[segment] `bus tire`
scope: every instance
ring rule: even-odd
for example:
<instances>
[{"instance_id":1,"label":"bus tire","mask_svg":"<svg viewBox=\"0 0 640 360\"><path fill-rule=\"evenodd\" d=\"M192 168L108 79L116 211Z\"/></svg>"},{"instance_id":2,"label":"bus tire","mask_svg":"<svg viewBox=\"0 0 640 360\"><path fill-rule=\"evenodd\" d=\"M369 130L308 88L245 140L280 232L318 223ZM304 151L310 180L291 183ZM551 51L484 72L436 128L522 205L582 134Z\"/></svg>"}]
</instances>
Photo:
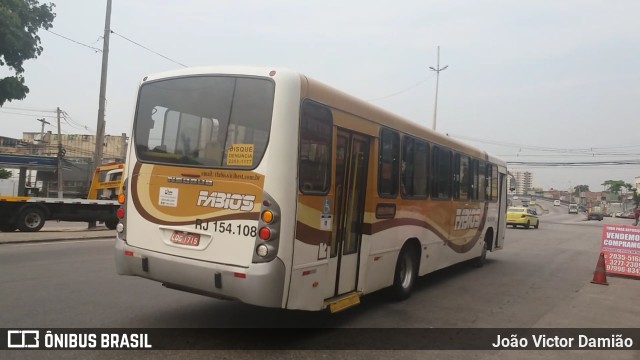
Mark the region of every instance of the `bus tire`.
<instances>
[{"instance_id":1,"label":"bus tire","mask_svg":"<svg viewBox=\"0 0 640 360\"><path fill-rule=\"evenodd\" d=\"M411 246L405 244L401 250L396 263L393 286L391 288L391 295L394 300L401 301L409 298L417 277L418 261L416 254L412 250Z\"/></svg>"},{"instance_id":2,"label":"bus tire","mask_svg":"<svg viewBox=\"0 0 640 360\"><path fill-rule=\"evenodd\" d=\"M30 206L20 212L18 219L17 226L20 231L25 232L37 232L44 226L45 222L45 215L43 211L37 207Z\"/></svg>"},{"instance_id":3,"label":"bus tire","mask_svg":"<svg viewBox=\"0 0 640 360\"><path fill-rule=\"evenodd\" d=\"M107 228L107 229L114 230L115 230L119 221L116 219L108 219L107 221L106 219L104 223Z\"/></svg>"},{"instance_id":4,"label":"bus tire","mask_svg":"<svg viewBox=\"0 0 640 360\"><path fill-rule=\"evenodd\" d=\"M474 268L479 268L484 266L486 262L487 253L489 246L489 241L492 241L491 236L493 236L489 233L487 233L483 242L483 248L480 256L477 257L472 259L471 264Z\"/></svg>"}]
</instances>

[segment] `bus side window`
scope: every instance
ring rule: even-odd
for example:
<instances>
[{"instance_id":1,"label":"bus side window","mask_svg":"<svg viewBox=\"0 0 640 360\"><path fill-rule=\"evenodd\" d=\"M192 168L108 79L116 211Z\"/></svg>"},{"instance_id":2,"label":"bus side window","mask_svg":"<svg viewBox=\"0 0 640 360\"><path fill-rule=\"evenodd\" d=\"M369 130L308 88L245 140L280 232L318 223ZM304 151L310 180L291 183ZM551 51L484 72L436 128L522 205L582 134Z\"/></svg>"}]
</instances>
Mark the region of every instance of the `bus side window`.
<instances>
[{"instance_id":1,"label":"bus side window","mask_svg":"<svg viewBox=\"0 0 640 360\"><path fill-rule=\"evenodd\" d=\"M299 190L304 193L310 193L325 194L329 191L331 170L330 169L331 162L332 122L332 115L330 109L326 107L306 99L301 108L299 153L299 167L298 171L299 183Z\"/></svg>"},{"instance_id":2,"label":"bus side window","mask_svg":"<svg viewBox=\"0 0 640 360\"><path fill-rule=\"evenodd\" d=\"M424 141L405 135L402 140L402 160L400 170L400 189L402 197L413 198L425 198L427 194L428 180L427 182L428 170L429 144Z\"/></svg>"},{"instance_id":3,"label":"bus side window","mask_svg":"<svg viewBox=\"0 0 640 360\"><path fill-rule=\"evenodd\" d=\"M451 198L451 194L453 178L452 159L452 154L451 150L438 146L434 146L432 152L431 175L432 173L431 194L432 199L447 199Z\"/></svg>"},{"instance_id":4,"label":"bus side window","mask_svg":"<svg viewBox=\"0 0 640 360\"><path fill-rule=\"evenodd\" d=\"M398 133L389 129L384 128L381 130L380 141L378 179L378 191L379 195L389 197L396 197L398 190L399 170L400 141Z\"/></svg>"}]
</instances>

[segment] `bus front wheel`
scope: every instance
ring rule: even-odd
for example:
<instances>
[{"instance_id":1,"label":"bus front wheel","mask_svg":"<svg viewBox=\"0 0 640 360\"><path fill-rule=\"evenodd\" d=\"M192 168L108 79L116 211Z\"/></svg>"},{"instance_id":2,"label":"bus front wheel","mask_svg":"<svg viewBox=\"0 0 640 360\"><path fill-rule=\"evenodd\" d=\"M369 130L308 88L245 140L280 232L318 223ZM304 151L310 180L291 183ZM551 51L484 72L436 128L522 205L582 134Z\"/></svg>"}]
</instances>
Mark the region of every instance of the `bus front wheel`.
<instances>
[{"instance_id":1,"label":"bus front wheel","mask_svg":"<svg viewBox=\"0 0 640 360\"><path fill-rule=\"evenodd\" d=\"M402 249L399 255L395 269L394 282L391 289L391 294L394 299L399 301L407 299L410 295L416 279L417 278L418 262L416 254L412 251L411 247L406 244Z\"/></svg>"}]
</instances>

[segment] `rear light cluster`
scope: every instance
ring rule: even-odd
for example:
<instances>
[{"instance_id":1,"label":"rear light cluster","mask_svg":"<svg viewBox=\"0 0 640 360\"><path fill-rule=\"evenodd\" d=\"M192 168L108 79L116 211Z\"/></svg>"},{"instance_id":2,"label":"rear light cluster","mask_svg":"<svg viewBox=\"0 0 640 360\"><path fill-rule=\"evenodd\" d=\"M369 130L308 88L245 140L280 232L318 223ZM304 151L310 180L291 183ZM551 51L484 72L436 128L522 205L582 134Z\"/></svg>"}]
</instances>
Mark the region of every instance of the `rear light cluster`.
<instances>
[{"instance_id":1,"label":"rear light cluster","mask_svg":"<svg viewBox=\"0 0 640 360\"><path fill-rule=\"evenodd\" d=\"M257 237L255 247L255 253L253 257L253 262L268 262L276 257L279 241L279 232L280 224L279 217L280 209L276 202L266 193L264 194L260 216Z\"/></svg>"},{"instance_id":2,"label":"rear light cluster","mask_svg":"<svg viewBox=\"0 0 640 360\"><path fill-rule=\"evenodd\" d=\"M122 192L118 195L117 200L120 206L116 211L116 217L120 220L116 227L116 230L121 240L126 240L126 228L125 223L126 205L127 189L126 185L127 183L127 179L125 179L124 184L122 188Z\"/></svg>"}]
</instances>

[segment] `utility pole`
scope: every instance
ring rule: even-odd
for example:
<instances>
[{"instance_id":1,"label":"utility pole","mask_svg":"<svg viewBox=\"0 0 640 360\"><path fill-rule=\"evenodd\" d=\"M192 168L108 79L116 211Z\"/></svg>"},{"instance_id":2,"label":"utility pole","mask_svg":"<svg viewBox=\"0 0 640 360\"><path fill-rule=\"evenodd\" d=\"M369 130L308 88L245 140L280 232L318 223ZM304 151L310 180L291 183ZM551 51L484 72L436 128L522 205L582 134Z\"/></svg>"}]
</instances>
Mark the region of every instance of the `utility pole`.
<instances>
[{"instance_id":1,"label":"utility pole","mask_svg":"<svg viewBox=\"0 0 640 360\"><path fill-rule=\"evenodd\" d=\"M41 130L40 144L39 152L38 150L39 155L42 155L43 144L44 136L44 128L45 124L50 125L50 123L48 122L43 118L39 119L36 119L36 121L38 121L42 123Z\"/></svg>"},{"instance_id":2,"label":"utility pole","mask_svg":"<svg viewBox=\"0 0 640 360\"><path fill-rule=\"evenodd\" d=\"M438 46L437 49L437 64L436 68L432 67L429 67L429 69L436 72L436 84L435 101L432 128L435 132L436 128L437 107L438 101L438 95L439 77L439 73L444 70L448 68L448 65L446 65L442 68L441 69L439 64L440 56L440 46Z\"/></svg>"},{"instance_id":3,"label":"utility pole","mask_svg":"<svg viewBox=\"0 0 640 360\"><path fill-rule=\"evenodd\" d=\"M126 162L127 146L127 135L126 133L122 133L121 138L121 154L120 154L123 163Z\"/></svg>"},{"instance_id":4,"label":"utility pole","mask_svg":"<svg viewBox=\"0 0 640 360\"><path fill-rule=\"evenodd\" d=\"M101 81L100 85L99 102L96 139L95 149L93 163L93 169L101 165L103 156L103 146L105 131L105 116L106 90L107 76L108 60L110 29L111 8L112 0L107 0L103 47L102 60Z\"/></svg>"},{"instance_id":5,"label":"utility pole","mask_svg":"<svg viewBox=\"0 0 640 360\"><path fill-rule=\"evenodd\" d=\"M58 138L58 154L57 169L57 173L58 191L57 189L58 198L63 198L63 178L62 174L63 168L63 151L61 137L61 128L60 117L61 111L59 107L56 108L57 116Z\"/></svg>"}]
</instances>

